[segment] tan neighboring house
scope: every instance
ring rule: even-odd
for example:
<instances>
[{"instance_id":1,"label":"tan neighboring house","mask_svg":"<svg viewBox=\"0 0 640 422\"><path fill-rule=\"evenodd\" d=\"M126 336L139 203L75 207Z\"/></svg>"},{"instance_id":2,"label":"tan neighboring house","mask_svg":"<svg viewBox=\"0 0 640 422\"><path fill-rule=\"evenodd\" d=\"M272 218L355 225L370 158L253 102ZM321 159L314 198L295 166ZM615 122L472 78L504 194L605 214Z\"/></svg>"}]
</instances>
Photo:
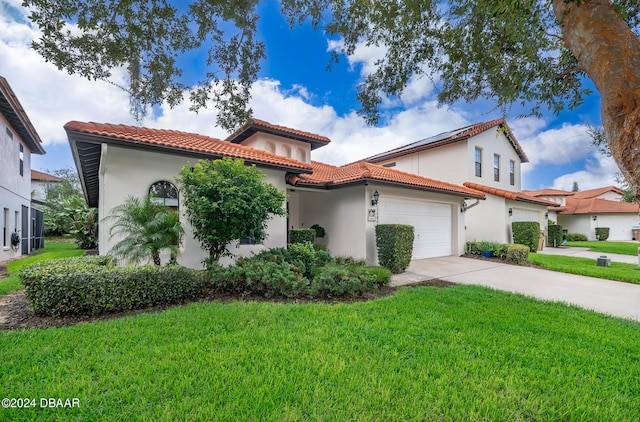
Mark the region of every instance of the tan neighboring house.
<instances>
[{"instance_id":1,"label":"tan neighboring house","mask_svg":"<svg viewBox=\"0 0 640 422\"><path fill-rule=\"evenodd\" d=\"M31 205L31 154L44 154L41 139L14 92L5 78L0 76L0 207L2 227L2 239L0 249L0 263L26 254L43 245L43 213ZM17 240L17 244L12 244L12 237Z\"/></svg>"},{"instance_id":2,"label":"tan neighboring house","mask_svg":"<svg viewBox=\"0 0 640 422\"><path fill-rule=\"evenodd\" d=\"M614 241L631 240L635 238L633 228L640 229L639 205L621 201L625 193L621 189L614 186L605 187L576 192L548 189L527 192L529 195L555 202L558 206L555 213L551 213L553 219L570 233L577 233L584 234L590 240L596 240L595 229L599 227L608 227L610 231L608 240Z\"/></svg>"},{"instance_id":3,"label":"tan neighboring house","mask_svg":"<svg viewBox=\"0 0 640 422\"><path fill-rule=\"evenodd\" d=\"M98 209L101 216L106 216L129 195L141 197L153 190L164 192L166 201L176 206L181 214L186 233L178 260L183 266L200 267L205 255L185 218L176 179L181 168L188 162L225 157L241 158L265 174L265 179L287 194L288 217L275 217L269 221L266 240L260 246L238 240L229 248L239 256L245 256L265 248L286 246L288 230L292 228L307 228L317 223L326 229L325 242L330 254L364 259L370 264L377 263L374 232L376 223L402 223L415 225L414 259L438 256L459 255L464 252L466 203L483 200L487 195L475 189L371 163L359 163L338 167L311 161L312 151L331 143L326 137L253 119L225 140L185 132L73 121L65 125L72 152L88 204ZM118 239L109 237L110 222L102 220L99 229L99 251L106 255Z\"/></svg>"},{"instance_id":4,"label":"tan neighboring house","mask_svg":"<svg viewBox=\"0 0 640 422\"><path fill-rule=\"evenodd\" d=\"M362 160L406 172L459 184L486 194L486 201L466 202L461 208L465 216L465 238L469 241L485 240L506 243L512 242L511 222L534 221L539 223L542 231L547 229L548 207L556 206L553 202L521 192L521 164L528 162L527 156L504 120L499 119L488 122L479 123L436 135Z\"/></svg>"}]
</instances>

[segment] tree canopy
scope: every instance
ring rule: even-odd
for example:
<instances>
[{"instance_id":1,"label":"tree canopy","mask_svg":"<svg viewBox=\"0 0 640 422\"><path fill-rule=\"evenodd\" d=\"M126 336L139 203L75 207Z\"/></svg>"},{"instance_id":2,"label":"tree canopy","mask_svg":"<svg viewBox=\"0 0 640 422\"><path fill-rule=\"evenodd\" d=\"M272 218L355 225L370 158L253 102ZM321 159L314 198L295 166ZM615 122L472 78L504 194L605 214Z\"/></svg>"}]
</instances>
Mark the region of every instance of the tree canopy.
<instances>
[{"instance_id":1,"label":"tree canopy","mask_svg":"<svg viewBox=\"0 0 640 422\"><path fill-rule=\"evenodd\" d=\"M352 54L363 44L384 47L385 55L358 88L357 96L361 104L360 114L371 124L378 122L380 105L384 96L401 96L412 78L431 77L442 103L488 99L505 112L513 104L523 104L535 115L545 108L555 112L580 105L587 91L582 82L586 76L592 80L601 95L603 127L614 157L636 190L640 184L640 136L635 129L640 123L640 42L637 35L640 18L638 1L628 0L497 0L281 0L282 13L292 26L309 20L330 37L341 39L345 48L333 58ZM131 79L127 89L134 99L134 111L165 100L172 106L182 100L182 91L187 91L194 111L205 106L210 99L220 111L217 123L230 130L244 123L251 113L247 108L250 84L256 80L265 46L257 40L258 2L254 0L211 1L195 0L179 8L166 0L150 0L119 2L108 0L63 0L55 3L45 0L25 0L24 5L32 7L31 20L42 29L42 38L34 43L34 48L61 69L95 79L108 79L113 68L127 67ZM198 86L186 87L179 81L183 71L176 60L180 55L208 46L207 70Z\"/></svg>"}]
</instances>

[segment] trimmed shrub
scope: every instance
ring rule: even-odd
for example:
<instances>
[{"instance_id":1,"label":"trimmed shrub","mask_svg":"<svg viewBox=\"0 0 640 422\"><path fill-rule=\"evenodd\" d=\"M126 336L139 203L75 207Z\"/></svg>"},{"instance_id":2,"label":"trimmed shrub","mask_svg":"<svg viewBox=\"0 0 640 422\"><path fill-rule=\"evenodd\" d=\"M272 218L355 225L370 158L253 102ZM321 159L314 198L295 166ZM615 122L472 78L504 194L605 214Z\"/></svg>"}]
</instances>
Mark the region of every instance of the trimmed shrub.
<instances>
[{"instance_id":1,"label":"trimmed shrub","mask_svg":"<svg viewBox=\"0 0 640 422\"><path fill-rule=\"evenodd\" d=\"M525 245L529 247L530 252L536 252L538 246L540 235L540 226L538 222L512 222L513 239L514 243Z\"/></svg>"},{"instance_id":2,"label":"trimmed shrub","mask_svg":"<svg viewBox=\"0 0 640 422\"><path fill-rule=\"evenodd\" d=\"M26 268L19 274L25 289L25 295L29 301L32 311L37 314L57 317L67 315L96 315L108 312L117 312L173 303L202 296L206 285L202 272L179 266L161 266L115 267L109 257L82 257L42 261Z\"/></svg>"},{"instance_id":3,"label":"trimmed shrub","mask_svg":"<svg viewBox=\"0 0 640 422\"><path fill-rule=\"evenodd\" d=\"M378 253L378 258L380 265L388 269L395 274L402 273L408 266L410 262L412 254L414 237L414 230L413 226L396 224L378 224L375 229L376 233L376 242Z\"/></svg>"},{"instance_id":4,"label":"trimmed shrub","mask_svg":"<svg viewBox=\"0 0 640 422\"><path fill-rule=\"evenodd\" d=\"M558 246L562 245L563 239L563 229L562 225L554 224L548 226L548 242L549 246Z\"/></svg>"},{"instance_id":5,"label":"trimmed shrub","mask_svg":"<svg viewBox=\"0 0 640 422\"><path fill-rule=\"evenodd\" d=\"M478 242L473 241L469 241L465 243L467 244L465 249L466 253L476 255L482 254L479 248L478 247Z\"/></svg>"},{"instance_id":6,"label":"trimmed shrub","mask_svg":"<svg viewBox=\"0 0 640 422\"><path fill-rule=\"evenodd\" d=\"M391 272L387 269L379 267L367 267L358 265L344 266L329 265L320 269L319 273L314 277L309 290L311 296L320 297L360 296L366 293L378 290L380 286L388 283L391 278Z\"/></svg>"},{"instance_id":7,"label":"trimmed shrub","mask_svg":"<svg viewBox=\"0 0 640 422\"><path fill-rule=\"evenodd\" d=\"M525 245L517 244L504 244L503 247L504 253L504 257L507 261L522 265L527 262L528 258L529 251L529 247Z\"/></svg>"},{"instance_id":8,"label":"trimmed shrub","mask_svg":"<svg viewBox=\"0 0 640 422\"><path fill-rule=\"evenodd\" d=\"M316 237L319 238L324 238L326 234L326 233L325 229L321 226L317 224L315 224L310 227L310 228L314 230L316 233Z\"/></svg>"},{"instance_id":9,"label":"trimmed shrub","mask_svg":"<svg viewBox=\"0 0 640 422\"><path fill-rule=\"evenodd\" d=\"M312 243L310 242L302 242L300 243L292 243L289 247L289 251L291 259L289 262L298 267L305 277L310 278L312 274L313 268L317 266L317 255Z\"/></svg>"},{"instance_id":10,"label":"trimmed shrub","mask_svg":"<svg viewBox=\"0 0 640 422\"><path fill-rule=\"evenodd\" d=\"M316 231L312 229L290 229L289 232L289 244L293 244L300 243L309 242L313 244L315 241L316 235Z\"/></svg>"},{"instance_id":11,"label":"trimmed shrub","mask_svg":"<svg viewBox=\"0 0 640 422\"><path fill-rule=\"evenodd\" d=\"M608 239L610 231L610 227L597 227L599 228L595 228L596 238L600 241L605 241Z\"/></svg>"},{"instance_id":12,"label":"trimmed shrub","mask_svg":"<svg viewBox=\"0 0 640 422\"><path fill-rule=\"evenodd\" d=\"M221 292L245 295L259 295L267 297L295 297L305 295L307 291L308 281L302 274L299 268L280 259L278 255L272 255L272 260L266 261L261 257L241 258L237 260L235 265L226 268L216 267L209 272L213 289Z\"/></svg>"},{"instance_id":13,"label":"trimmed shrub","mask_svg":"<svg viewBox=\"0 0 640 422\"><path fill-rule=\"evenodd\" d=\"M570 241L588 241L588 237L586 235L578 233L568 233L567 236L567 240Z\"/></svg>"}]
</instances>

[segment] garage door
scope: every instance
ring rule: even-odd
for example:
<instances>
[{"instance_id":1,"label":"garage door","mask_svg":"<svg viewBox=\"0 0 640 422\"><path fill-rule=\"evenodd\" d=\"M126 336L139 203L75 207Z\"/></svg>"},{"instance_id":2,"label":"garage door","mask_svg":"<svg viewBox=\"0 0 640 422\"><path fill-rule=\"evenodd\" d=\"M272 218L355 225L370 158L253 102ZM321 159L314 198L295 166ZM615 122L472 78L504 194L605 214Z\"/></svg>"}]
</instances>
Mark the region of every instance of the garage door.
<instances>
[{"instance_id":1,"label":"garage door","mask_svg":"<svg viewBox=\"0 0 640 422\"><path fill-rule=\"evenodd\" d=\"M539 222L540 217L539 212L525 209L515 208L513 210L513 220L511 221L518 222Z\"/></svg>"},{"instance_id":2,"label":"garage door","mask_svg":"<svg viewBox=\"0 0 640 422\"><path fill-rule=\"evenodd\" d=\"M391 198L387 197L379 202L379 223L384 224L405 224L413 226L415 235L412 259L418 259L445 256L450 256L452 252L452 227L451 208L450 204L445 204L409 199Z\"/></svg>"}]
</instances>

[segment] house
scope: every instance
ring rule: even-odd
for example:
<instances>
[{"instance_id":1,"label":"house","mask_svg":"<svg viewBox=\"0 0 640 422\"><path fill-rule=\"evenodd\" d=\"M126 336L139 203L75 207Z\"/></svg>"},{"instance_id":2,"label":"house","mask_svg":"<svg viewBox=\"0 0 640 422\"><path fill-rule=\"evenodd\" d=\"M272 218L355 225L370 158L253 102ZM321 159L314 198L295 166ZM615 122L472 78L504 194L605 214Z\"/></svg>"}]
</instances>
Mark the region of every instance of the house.
<instances>
[{"instance_id":1,"label":"house","mask_svg":"<svg viewBox=\"0 0 640 422\"><path fill-rule=\"evenodd\" d=\"M52 175L32 169L31 172L31 194L32 202L38 204L44 204L47 196L47 192L53 187L62 182L62 179L56 176Z\"/></svg>"},{"instance_id":2,"label":"house","mask_svg":"<svg viewBox=\"0 0 640 422\"><path fill-rule=\"evenodd\" d=\"M0 208L2 212L2 248L0 252L0 262L9 260L29 252L41 245L42 236L43 213L31 205L31 154L44 154L41 139L9 84L5 78L0 76Z\"/></svg>"},{"instance_id":3,"label":"house","mask_svg":"<svg viewBox=\"0 0 640 422\"><path fill-rule=\"evenodd\" d=\"M185 132L73 121L65 125L72 152L88 204L97 207L102 218L109 215L111 209L120 204L130 195L141 197L151 192L164 192L165 199L180 209L181 204L175 180L181 168L188 162L225 157L241 158L260 169L266 180L288 194L287 217L275 217L269 221L266 240L260 245L235 244L229 249L245 256L264 248L286 246L288 229L293 228L307 228L315 224L323 225L327 234L324 240L332 255L352 256L374 264L378 262L375 244L375 226L378 222L411 224L415 226L414 258L462 254L465 242L465 201L483 201L485 194L475 189L365 162L336 167L310 160L312 151L331 143L326 137L253 119L225 140ZM181 246L180 264L199 268L205 255L183 215L186 235ZM102 220L99 229L99 249L101 254L107 253L118 240L109 236L111 222Z\"/></svg>"},{"instance_id":4,"label":"house","mask_svg":"<svg viewBox=\"0 0 640 422\"><path fill-rule=\"evenodd\" d=\"M570 233L577 233L584 234L590 240L596 240L595 229L599 227L608 227L610 231L608 240L631 240L635 238L633 228L640 228L640 220L639 216L640 208L638 204L621 202L625 192L614 186L606 187L576 192L547 189L528 192L526 194L555 202L559 207L556 211L555 221Z\"/></svg>"},{"instance_id":5,"label":"house","mask_svg":"<svg viewBox=\"0 0 640 422\"><path fill-rule=\"evenodd\" d=\"M545 199L535 197L521 192L521 164L528 162L528 158L503 118L492 121L474 124L430 137L365 159L363 161L423 176L431 177L467 187L486 194L486 201L464 204L467 240L487 240L508 243L512 242L511 222L534 221L539 223L542 230L547 229L548 207L556 205Z\"/></svg>"}]
</instances>

